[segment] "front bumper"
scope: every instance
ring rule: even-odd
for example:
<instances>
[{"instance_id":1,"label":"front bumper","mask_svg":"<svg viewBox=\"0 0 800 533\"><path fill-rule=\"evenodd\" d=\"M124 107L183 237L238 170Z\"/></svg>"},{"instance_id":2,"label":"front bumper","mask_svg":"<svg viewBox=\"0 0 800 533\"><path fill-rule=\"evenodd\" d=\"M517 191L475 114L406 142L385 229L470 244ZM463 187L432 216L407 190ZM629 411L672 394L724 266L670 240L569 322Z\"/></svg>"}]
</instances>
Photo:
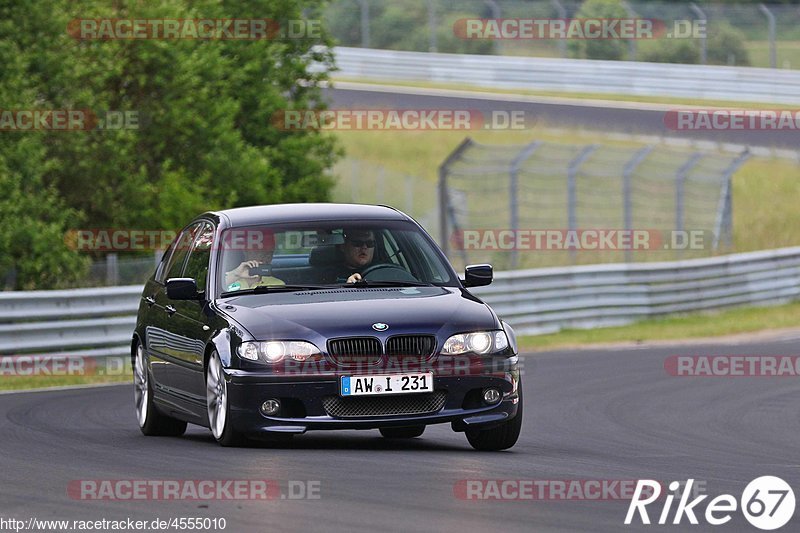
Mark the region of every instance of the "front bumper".
<instances>
[{"instance_id":1,"label":"front bumper","mask_svg":"<svg viewBox=\"0 0 800 533\"><path fill-rule=\"evenodd\" d=\"M434 412L415 414L388 414L374 413L356 416L333 416L326 408L326 404L339 397L339 378L347 372L323 375L275 375L264 372L226 370L231 423L237 431L250 434L269 433L303 433L309 430L364 429L450 423L455 431L463 431L471 427L490 428L516 416L519 404L520 373L515 362L504 367L502 371L460 376L434 374L434 392L445 395L442 407ZM266 416L260 412L262 402L272 398L279 399L283 407L278 416ZM496 387L503 392L502 400L494 405L486 405L482 399L482 391L488 387ZM379 401L386 396L363 397L359 400ZM415 400L420 395L410 394L402 396Z\"/></svg>"}]
</instances>

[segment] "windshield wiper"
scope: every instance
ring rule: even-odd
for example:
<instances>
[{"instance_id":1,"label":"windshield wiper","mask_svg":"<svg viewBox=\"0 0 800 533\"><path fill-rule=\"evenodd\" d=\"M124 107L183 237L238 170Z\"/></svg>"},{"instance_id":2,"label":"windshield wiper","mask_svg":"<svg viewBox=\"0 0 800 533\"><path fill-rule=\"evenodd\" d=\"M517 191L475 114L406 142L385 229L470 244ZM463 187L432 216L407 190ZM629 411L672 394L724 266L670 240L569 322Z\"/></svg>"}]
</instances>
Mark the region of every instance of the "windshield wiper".
<instances>
[{"instance_id":1,"label":"windshield wiper","mask_svg":"<svg viewBox=\"0 0 800 533\"><path fill-rule=\"evenodd\" d=\"M251 288L224 292L220 294L221 298L250 294L262 294L276 292L289 292L308 291L330 289L339 287L334 285L262 285Z\"/></svg>"}]
</instances>

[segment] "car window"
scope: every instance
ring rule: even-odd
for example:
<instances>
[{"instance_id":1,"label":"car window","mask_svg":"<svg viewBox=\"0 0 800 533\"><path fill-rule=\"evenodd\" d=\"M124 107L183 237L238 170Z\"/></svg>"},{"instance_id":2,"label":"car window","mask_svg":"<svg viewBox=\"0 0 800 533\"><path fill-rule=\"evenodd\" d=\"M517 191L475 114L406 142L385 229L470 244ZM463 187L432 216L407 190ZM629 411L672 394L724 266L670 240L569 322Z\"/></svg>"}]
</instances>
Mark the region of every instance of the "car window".
<instances>
[{"instance_id":1,"label":"car window","mask_svg":"<svg viewBox=\"0 0 800 533\"><path fill-rule=\"evenodd\" d=\"M191 248L184 272L183 277L186 277L195 279L199 290L205 290L211 252L214 236L214 227L209 223L204 223L197 235Z\"/></svg>"},{"instance_id":2,"label":"car window","mask_svg":"<svg viewBox=\"0 0 800 533\"><path fill-rule=\"evenodd\" d=\"M338 220L250 226L226 229L219 237L222 243L232 243L220 247L218 283L223 293L263 285L320 285L343 284L355 273L366 273L366 281L457 286L457 277L429 237L414 224L403 221L346 221ZM268 250L261 251L234 244L268 240L252 238L270 235ZM260 265L245 275L235 273L236 267L246 261Z\"/></svg>"},{"instance_id":3,"label":"car window","mask_svg":"<svg viewBox=\"0 0 800 533\"><path fill-rule=\"evenodd\" d=\"M163 284L167 270L167 266L170 260L172 254L176 246L178 240L176 235L176 237L163 254L156 270L155 279L158 282Z\"/></svg>"},{"instance_id":4,"label":"car window","mask_svg":"<svg viewBox=\"0 0 800 533\"><path fill-rule=\"evenodd\" d=\"M190 248L198 231L202 223L197 223L185 229L179 236L176 242L166 270L166 274L164 279L177 278L182 276L184 264Z\"/></svg>"}]
</instances>

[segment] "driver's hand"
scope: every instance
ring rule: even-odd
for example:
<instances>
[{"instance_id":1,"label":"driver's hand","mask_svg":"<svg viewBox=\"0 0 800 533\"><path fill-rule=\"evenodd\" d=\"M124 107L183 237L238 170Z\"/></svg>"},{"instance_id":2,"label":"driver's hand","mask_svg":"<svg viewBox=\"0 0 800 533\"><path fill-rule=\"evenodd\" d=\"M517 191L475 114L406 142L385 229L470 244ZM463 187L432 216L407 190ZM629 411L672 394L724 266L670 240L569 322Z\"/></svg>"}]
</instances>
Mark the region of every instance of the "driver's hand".
<instances>
[{"instance_id":1,"label":"driver's hand","mask_svg":"<svg viewBox=\"0 0 800 533\"><path fill-rule=\"evenodd\" d=\"M259 278L259 275L253 276L249 276L249 269L254 268L262 264L262 262L257 260L249 260L241 263L237 268L230 272L231 275L241 279L254 280Z\"/></svg>"},{"instance_id":2,"label":"driver's hand","mask_svg":"<svg viewBox=\"0 0 800 533\"><path fill-rule=\"evenodd\" d=\"M355 283L358 281L362 280L362 276L358 273L355 273L348 277L346 283Z\"/></svg>"}]
</instances>

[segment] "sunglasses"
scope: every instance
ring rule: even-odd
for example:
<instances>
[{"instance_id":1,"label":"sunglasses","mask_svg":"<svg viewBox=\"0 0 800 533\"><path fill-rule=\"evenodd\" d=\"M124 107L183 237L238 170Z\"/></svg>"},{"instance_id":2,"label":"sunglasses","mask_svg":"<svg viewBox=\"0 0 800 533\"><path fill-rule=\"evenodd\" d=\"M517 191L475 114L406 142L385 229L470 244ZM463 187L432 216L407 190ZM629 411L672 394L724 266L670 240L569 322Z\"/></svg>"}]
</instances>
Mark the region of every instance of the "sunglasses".
<instances>
[{"instance_id":1,"label":"sunglasses","mask_svg":"<svg viewBox=\"0 0 800 533\"><path fill-rule=\"evenodd\" d=\"M354 247L359 248L365 246L368 248L375 248L375 239L366 240L362 240L352 239L347 242Z\"/></svg>"}]
</instances>

